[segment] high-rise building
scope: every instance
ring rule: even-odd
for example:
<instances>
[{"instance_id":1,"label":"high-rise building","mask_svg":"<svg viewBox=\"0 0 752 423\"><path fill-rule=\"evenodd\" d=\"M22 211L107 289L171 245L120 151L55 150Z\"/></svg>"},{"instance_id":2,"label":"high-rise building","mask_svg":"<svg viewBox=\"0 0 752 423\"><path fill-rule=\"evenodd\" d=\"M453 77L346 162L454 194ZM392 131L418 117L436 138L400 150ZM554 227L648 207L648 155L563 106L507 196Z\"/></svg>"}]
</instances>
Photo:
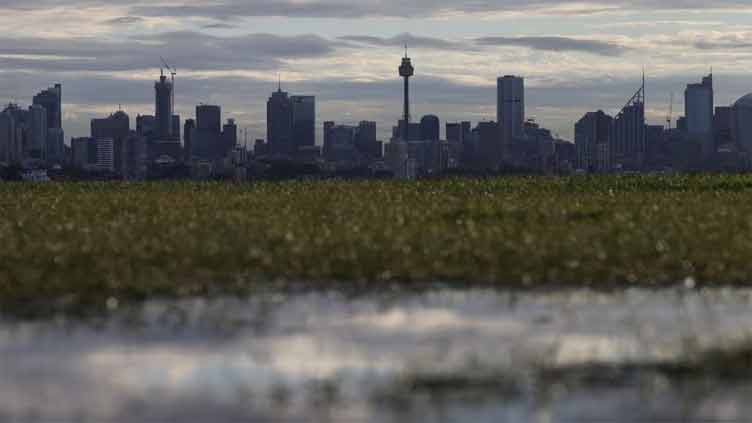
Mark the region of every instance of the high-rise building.
<instances>
[{"instance_id":1,"label":"high-rise building","mask_svg":"<svg viewBox=\"0 0 752 423\"><path fill-rule=\"evenodd\" d=\"M29 121L29 130L25 152L25 158L44 161L47 157L47 140L48 136L47 111L42 105L32 105L29 109L30 123Z\"/></svg>"},{"instance_id":2,"label":"high-rise building","mask_svg":"<svg viewBox=\"0 0 752 423\"><path fill-rule=\"evenodd\" d=\"M511 143L512 139L523 135L523 131L525 119L525 103L524 80L522 77L508 75L497 79L497 122L501 128L502 142L507 144Z\"/></svg>"},{"instance_id":3,"label":"high-rise building","mask_svg":"<svg viewBox=\"0 0 752 423\"><path fill-rule=\"evenodd\" d=\"M0 114L0 163L8 164L16 162L20 160L16 145L16 131L15 120L13 116L10 112L4 111Z\"/></svg>"},{"instance_id":4,"label":"high-rise building","mask_svg":"<svg viewBox=\"0 0 752 423\"><path fill-rule=\"evenodd\" d=\"M743 150L749 154L752 154L752 94L748 94L736 101L732 107L733 132L732 136L735 141Z\"/></svg>"},{"instance_id":5,"label":"high-rise building","mask_svg":"<svg viewBox=\"0 0 752 423\"><path fill-rule=\"evenodd\" d=\"M715 144L718 146L733 143L733 111L732 107L725 106L723 107L716 107L714 116L713 125Z\"/></svg>"},{"instance_id":6,"label":"high-rise building","mask_svg":"<svg viewBox=\"0 0 752 423\"><path fill-rule=\"evenodd\" d=\"M47 89L39 93L33 97L33 104L41 106L46 110L46 120L49 129L62 129L62 88L61 84L56 84L55 86Z\"/></svg>"},{"instance_id":7,"label":"high-rise building","mask_svg":"<svg viewBox=\"0 0 752 423\"><path fill-rule=\"evenodd\" d=\"M155 109L156 131L155 135L161 140L171 140L173 137L173 125L172 121L174 113L173 96L173 86L172 82L168 81L166 76L162 72L159 81L155 82Z\"/></svg>"},{"instance_id":8,"label":"high-rise building","mask_svg":"<svg viewBox=\"0 0 752 423\"><path fill-rule=\"evenodd\" d=\"M421 140L430 141L438 141L440 138L440 120L437 116L433 115L427 115L422 117L420 124L420 136Z\"/></svg>"},{"instance_id":9,"label":"high-rise building","mask_svg":"<svg viewBox=\"0 0 752 423\"><path fill-rule=\"evenodd\" d=\"M237 126L234 119L228 119L226 124L223 127L221 139L222 139L221 146L221 151L218 152L219 157L225 157L232 151L236 148L238 140Z\"/></svg>"},{"instance_id":10,"label":"high-rise building","mask_svg":"<svg viewBox=\"0 0 752 423\"><path fill-rule=\"evenodd\" d=\"M293 107L287 92L282 91L280 85L278 90L272 94L267 103L267 138L272 154L290 157L292 157L296 151L293 130Z\"/></svg>"},{"instance_id":11,"label":"high-rise building","mask_svg":"<svg viewBox=\"0 0 752 423\"><path fill-rule=\"evenodd\" d=\"M614 119L614 126L612 135L611 154L614 166L623 170L641 170L645 162L647 150L647 143L645 119L645 82L643 78L642 86L627 103L626 105Z\"/></svg>"},{"instance_id":12,"label":"high-rise building","mask_svg":"<svg viewBox=\"0 0 752 423\"><path fill-rule=\"evenodd\" d=\"M602 111L586 113L575 125L575 145L577 156L577 165L579 168L589 172L606 172L611 170L611 162L610 151L613 123L613 118Z\"/></svg>"},{"instance_id":13,"label":"high-rise building","mask_svg":"<svg viewBox=\"0 0 752 423\"><path fill-rule=\"evenodd\" d=\"M315 146L315 131L316 117L315 96L291 96L290 101L292 105L292 110L293 138L296 148Z\"/></svg>"},{"instance_id":14,"label":"high-rise building","mask_svg":"<svg viewBox=\"0 0 752 423\"><path fill-rule=\"evenodd\" d=\"M73 138L71 141L71 165L76 168L81 169L85 169L91 164L93 164L89 156L90 146L93 142L91 138L83 137L81 138Z\"/></svg>"},{"instance_id":15,"label":"high-rise building","mask_svg":"<svg viewBox=\"0 0 752 423\"><path fill-rule=\"evenodd\" d=\"M376 122L370 121L361 121L358 125L355 132L355 147L365 160L369 161L378 160L383 157L383 143L377 140L377 126Z\"/></svg>"},{"instance_id":16,"label":"high-rise building","mask_svg":"<svg viewBox=\"0 0 752 423\"><path fill-rule=\"evenodd\" d=\"M185 122L183 131L184 143L184 160L189 163L193 157L193 142L194 134L196 126L194 119L187 119Z\"/></svg>"},{"instance_id":17,"label":"high-rise building","mask_svg":"<svg viewBox=\"0 0 752 423\"><path fill-rule=\"evenodd\" d=\"M196 106L196 126L192 142L193 153L195 157L205 160L213 160L222 157L219 153L222 150L220 146L222 129L221 107L216 105L202 105Z\"/></svg>"},{"instance_id":18,"label":"high-rise building","mask_svg":"<svg viewBox=\"0 0 752 423\"><path fill-rule=\"evenodd\" d=\"M136 119L137 128L136 129L136 133L148 139L152 139L156 133L156 120L154 116L148 115L138 115Z\"/></svg>"},{"instance_id":19,"label":"high-rise building","mask_svg":"<svg viewBox=\"0 0 752 423\"><path fill-rule=\"evenodd\" d=\"M703 156L707 157L715 152L716 148L713 135L714 99L713 80L712 73L702 79L702 83L688 84L685 93L685 105L687 129L687 135L690 140L700 144Z\"/></svg>"},{"instance_id":20,"label":"high-rise building","mask_svg":"<svg viewBox=\"0 0 752 423\"><path fill-rule=\"evenodd\" d=\"M477 164L484 170L496 171L501 169L502 165L503 153L502 144L499 140L500 129L498 123L494 122L480 122L477 126L478 161Z\"/></svg>"},{"instance_id":21,"label":"high-rise building","mask_svg":"<svg viewBox=\"0 0 752 423\"><path fill-rule=\"evenodd\" d=\"M115 172L115 159L114 140L111 138L99 138L95 139L96 149L96 166L98 170L111 172Z\"/></svg>"},{"instance_id":22,"label":"high-rise building","mask_svg":"<svg viewBox=\"0 0 752 423\"><path fill-rule=\"evenodd\" d=\"M130 122L129 117L124 111L118 111L105 118L91 120L91 137L95 139L102 138L120 139L126 137L130 131Z\"/></svg>"}]
</instances>

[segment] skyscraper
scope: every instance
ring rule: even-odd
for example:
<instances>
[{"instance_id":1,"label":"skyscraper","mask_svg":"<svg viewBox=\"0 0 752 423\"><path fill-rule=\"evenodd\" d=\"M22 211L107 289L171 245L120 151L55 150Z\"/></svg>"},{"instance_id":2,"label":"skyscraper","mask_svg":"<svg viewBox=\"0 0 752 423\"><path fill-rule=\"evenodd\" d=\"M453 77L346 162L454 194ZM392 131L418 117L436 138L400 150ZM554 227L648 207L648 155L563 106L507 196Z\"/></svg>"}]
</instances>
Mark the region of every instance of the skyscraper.
<instances>
[{"instance_id":1,"label":"skyscraper","mask_svg":"<svg viewBox=\"0 0 752 423\"><path fill-rule=\"evenodd\" d=\"M702 79L701 83L688 84L685 93L685 103L687 130L687 134L690 140L699 143L701 146L702 155L706 157L714 153L716 149L713 134L714 100L713 78L712 73Z\"/></svg>"},{"instance_id":2,"label":"skyscraper","mask_svg":"<svg viewBox=\"0 0 752 423\"><path fill-rule=\"evenodd\" d=\"M46 119L48 128L53 129L62 129L62 88L61 84L56 84L55 86L47 89L39 93L33 97L33 104L41 106L46 110L47 115Z\"/></svg>"},{"instance_id":3,"label":"skyscraper","mask_svg":"<svg viewBox=\"0 0 752 423\"><path fill-rule=\"evenodd\" d=\"M172 139L173 130L173 125L172 121L174 107L173 102L173 84L167 80L166 76L162 73L159 80L155 84L155 102L156 136L161 140L168 140Z\"/></svg>"},{"instance_id":4,"label":"skyscraper","mask_svg":"<svg viewBox=\"0 0 752 423\"><path fill-rule=\"evenodd\" d=\"M16 147L16 137L15 120L10 112L3 111L0 115L0 163L9 164L18 161L17 152L15 151Z\"/></svg>"},{"instance_id":5,"label":"skyscraper","mask_svg":"<svg viewBox=\"0 0 752 423\"><path fill-rule=\"evenodd\" d=\"M437 116L433 115L427 115L422 117L420 124L420 134L421 140L430 141L438 141L440 138L440 120Z\"/></svg>"},{"instance_id":6,"label":"skyscraper","mask_svg":"<svg viewBox=\"0 0 752 423\"><path fill-rule=\"evenodd\" d=\"M220 106L214 105L198 105L196 108L196 128L193 135L192 144L193 154L200 159L211 160L219 158L221 135L221 110Z\"/></svg>"},{"instance_id":7,"label":"skyscraper","mask_svg":"<svg viewBox=\"0 0 752 423\"><path fill-rule=\"evenodd\" d=\"M25 158L37 160L46 160L48 130L47 117L47 111L42 105L32 105L29 109L30 122L29 123L29 130L25 152Z\"/></svg>"},{"instance_id":8,"label":"skyscraper","mask_svg":"<svg viewBox=\"0 0 752 423\"><path fill-rule=\"evenodd\" d=\"M645 81L643 77L642 86L614 119L611 147L611 155L614 166L619 167L624 170L641 170L646 158L647 148L645 117Z\"/></svg>"},{"instance_id":9,"label":"skyscraper","mask_svg":"<svg viewBox=\"0 0 752 423\"><path fill-rule=\"evenodd\" d=\"M514 137L519 137L523 135L524 124L525 120L525 109L524 78L508 75L497 79L497 122L501 128L502 142L507 144L511 142Z\"/></svg>"},{"instance_id":10,"label":"skyscraper","mask_svg":"<svg viewBox=\"0 0 752 423\"><path fill-rule=\"evenodd\" d=\"M296 148L298 148L315 145L315 131L316 117L315 96L290 96L292 107L293 138Z\"/></svg>"},{"instance_id":11,"label":"skyscraper","mask_svg":"<svg viewBox=\"0 0 752 423\"><path fill-rule=\"evenodd\" d=\"M221 140L222 138L221 147L221 151L218 151L218 157L226 157L230 151L232 151L237 145L238 137L237 130L237 126L234 119L228 119L226 124L223 126Z\"/></svg>"},{"instance_id":12,"label":"skyscraper","mask_svg":"<svg viewBox=\"0 0 752 423\"><path fill-rule=\"evenodd\" d=\"M575 125L575 145L577 156L577 165L579 168L589 172L606 172L611 170L611 165L610 146L612 139L613 118L602 111L590 112L583 116Z\"/></svg>"},{"instance_id":13,"label":"skyscraper","mask_svg":"<svg viewBox=\"0 0 752 423\"><path fill-rule=\"evenodd\" d=\"M193 157L193 142L194 134L196 126L194 119L187 119L185 122L183 131L184 143L184 160L189 163Z\"/></svg>"},{"instance_id":14,"label":"skyscraper","mask_svg":"<svg viewBox=\"0 0 752 423\"><path fill-rule=\"evenodd\" d=\"M293 107L287 92L282 91L280 85L277 91L272 94L267 103L267 138L272 154L292 157L296 150L293 137Z\"/></svg>"}]
</instances>

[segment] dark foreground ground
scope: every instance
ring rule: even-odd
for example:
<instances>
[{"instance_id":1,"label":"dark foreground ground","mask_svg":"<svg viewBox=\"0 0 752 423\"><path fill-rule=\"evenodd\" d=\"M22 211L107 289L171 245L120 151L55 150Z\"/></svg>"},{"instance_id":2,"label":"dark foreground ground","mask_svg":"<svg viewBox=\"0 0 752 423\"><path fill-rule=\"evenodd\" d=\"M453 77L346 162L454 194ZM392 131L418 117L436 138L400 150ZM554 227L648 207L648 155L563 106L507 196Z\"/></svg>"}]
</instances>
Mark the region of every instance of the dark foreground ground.
<instances>
[{"instance_id":1,"label":"dark foreground ground","mask_svg":"<svg viewBox=\"0 0 752 423\"><path fill-rule=\"evenodd\" d=\"M204 183L103 184L0 184L0 304L5 309L33 309L52 304L105 304L107 299L140 300L148 298L243 292L271 282L308 281L316 285L338 282L375 286L389 282L411 283L444 281L450 284L491 285L502 288L551 284L560 287L586 287L749 284L752 266L752 176L633 176L611 177L468 179L413 182L304 182L233 185Z\"/></svg>"}]
</instances>

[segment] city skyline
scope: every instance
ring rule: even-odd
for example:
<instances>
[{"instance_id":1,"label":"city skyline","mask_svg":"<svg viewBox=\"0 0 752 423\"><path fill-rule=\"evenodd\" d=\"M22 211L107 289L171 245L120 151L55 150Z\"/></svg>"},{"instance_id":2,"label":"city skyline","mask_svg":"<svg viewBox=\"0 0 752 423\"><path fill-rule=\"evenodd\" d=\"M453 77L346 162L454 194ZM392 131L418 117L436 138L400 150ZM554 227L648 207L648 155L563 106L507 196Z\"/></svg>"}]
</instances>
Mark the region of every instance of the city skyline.
<instances>
[{"instance_id":1,"label":"city skyline","mask_svg":"<svg viewBox=\"0 0 752 423\"><path fill-rule=\"evenodd\" d=\"M323 120L355 124L362 120L376 120L380 139L388 140L390 127L398 117L393 105L401 103L401 87L394 83L394 59L401 55L404 41L411 43L410 54L420 64L411 88L414 117L435 113L445 121L494 120L496 76L512 74L526 77L526 114L567 139L573 140L573 125L584 113L601 108L613 115L639 84L642 65L648 66L648 123L661 123L667 111L670 91L679 99L687 82L696 80L715 66L717 105L729 105L752 85L745 72L749 64L743 48L752 37L744 18L752 9L738 2L715 2L713 8L703 7L701 16L694 2L663 3L659 9L641 2L610 2L606 7L590 2L487 2L481 10L467 2L414 3L403 11L392 2L307 2L294 8L282 2L224 2L224 8L185 1L164 3L165 7L123 6L105 2L56 2L51 11L44 2L31 5L6 0L0 22L7 30L0 51L0 93L3 102L31 103L27 94L58 80L66 87L64 125L67 138L86 135L90 118L105 116L121 107L131 115L153 114L151 87L162 56L179 69L175 114L190 117L195 103L221 104L226 117L235 118L240 128L249 128L249 139L265 135L265 101L281 73L285 91L317 96L317 134L320 145ZM683 114L683 102L675 101L675 113Z\"/></svg>"}]
</instances>

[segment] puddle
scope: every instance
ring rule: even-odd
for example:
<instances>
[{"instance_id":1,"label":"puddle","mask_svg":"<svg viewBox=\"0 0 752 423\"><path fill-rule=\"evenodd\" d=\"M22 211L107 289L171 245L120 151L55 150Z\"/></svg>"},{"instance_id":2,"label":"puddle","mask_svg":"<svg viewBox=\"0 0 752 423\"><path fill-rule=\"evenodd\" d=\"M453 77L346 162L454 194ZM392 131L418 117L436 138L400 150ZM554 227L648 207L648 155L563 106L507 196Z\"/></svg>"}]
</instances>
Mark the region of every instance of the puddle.
<instances>
[{"instance_id":1,"label":"puddle","mask_svg":"<svg viewBox=\"0 0 752 423\"><path fill-rule=\"evenodd\" d=\"M336 291L261 295L252 298L154 302L115 310L108 317L83 321L60 318L41 321L0 320L0 421L181 421L516 422L688 420L718 421L741 420L752 414L752 378L719 379L712 375L681 378L659 371L660 365L682 364L699 353L719 349L732 350L748 346L752 337L752 290L729 289L700 291L678 290L655 291L630 290L615 294L586 291L536 292L523 293L473 290L370 294L350 297Z\"/></svg>"}]
</instances>

